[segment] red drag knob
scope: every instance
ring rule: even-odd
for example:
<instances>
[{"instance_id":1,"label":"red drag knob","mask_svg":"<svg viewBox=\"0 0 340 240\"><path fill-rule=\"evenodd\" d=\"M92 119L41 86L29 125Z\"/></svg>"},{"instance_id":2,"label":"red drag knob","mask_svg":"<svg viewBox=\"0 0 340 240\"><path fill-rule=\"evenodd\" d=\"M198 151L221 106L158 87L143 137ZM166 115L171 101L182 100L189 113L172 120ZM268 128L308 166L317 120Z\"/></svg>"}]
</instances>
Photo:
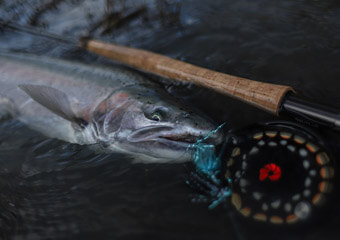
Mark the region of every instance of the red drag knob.
<instances>
[{"instance_id":1,"label":"red drag knob","mask_svg":"<svg viewBox=\"0 0 340 240\"><path fill-rule=\"evenodd\" d=\"M276 181L280 179L281 175L281 168L277 165L273 163L269 163L271 164L267 164L262 168L260 170L259 180L262 181L263 181L268 178L272 181Z\"/></svg>"}]
</instances>

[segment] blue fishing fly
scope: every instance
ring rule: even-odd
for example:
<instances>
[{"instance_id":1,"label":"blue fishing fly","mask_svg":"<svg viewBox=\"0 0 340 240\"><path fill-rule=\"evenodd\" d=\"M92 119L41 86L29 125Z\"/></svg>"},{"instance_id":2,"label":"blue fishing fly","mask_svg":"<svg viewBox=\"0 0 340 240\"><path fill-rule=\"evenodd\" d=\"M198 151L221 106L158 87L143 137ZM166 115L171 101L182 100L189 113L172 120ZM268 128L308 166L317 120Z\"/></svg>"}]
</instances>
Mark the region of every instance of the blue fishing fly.
<instances>
[{"instance_id":1,"label":"blue fishing fly","mask_svg":"<svg viewBox=\"0 0 340 240\"><path fill-rule=\"evenodd\" d=\"M223 186L222 182L218 177L221 171L221 159L223 151L224 145L219 155L216 155L215 146L210 144L206 144L205 141L213 134L219 131L224 127L225 122L218 127L214 130L208 133L204 138L200 139L189 147L194 149L193 158L193 162L195 166L196 172L192 172L191 175L190 180L187 180L187 184L193 186L212 198L212 202L209 206L209 210L214 208L226 200L231 194L231 189L227 186ZM200 195L193 201L207 201L207 196ZM230 182L231 178L226 181Z\"/></svg>"}]
</instances>

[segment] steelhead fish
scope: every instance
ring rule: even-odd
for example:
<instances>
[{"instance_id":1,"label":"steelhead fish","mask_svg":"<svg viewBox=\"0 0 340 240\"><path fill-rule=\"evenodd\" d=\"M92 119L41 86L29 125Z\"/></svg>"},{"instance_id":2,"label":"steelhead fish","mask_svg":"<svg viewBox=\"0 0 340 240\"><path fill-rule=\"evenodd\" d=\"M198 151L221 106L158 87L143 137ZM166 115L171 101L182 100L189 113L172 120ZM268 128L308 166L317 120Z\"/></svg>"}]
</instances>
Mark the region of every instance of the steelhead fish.
<instances>
[{"instance_id":1,"label":"steelhead fish","mask_svg":"<svg viewBox=\"0 0 340 240\"><path fill-rule=\"evenodd\" d=\"M23 54L0 53L0 103L2 111L7 111L32 128L41 132L49 137L56 138L73 143L84 144L90 144L101 143L111 150L147 157L149 161L171 161L189 160L190 154L186 153L187 147L213 130L215 126L208 118L204 117L185 106L155 83L138 74L120 67L111 67L95 66L38 56ZM216 134L209 139L214 143L219 143L222 138L220 134Z\"/></svg>"}]
</instances>

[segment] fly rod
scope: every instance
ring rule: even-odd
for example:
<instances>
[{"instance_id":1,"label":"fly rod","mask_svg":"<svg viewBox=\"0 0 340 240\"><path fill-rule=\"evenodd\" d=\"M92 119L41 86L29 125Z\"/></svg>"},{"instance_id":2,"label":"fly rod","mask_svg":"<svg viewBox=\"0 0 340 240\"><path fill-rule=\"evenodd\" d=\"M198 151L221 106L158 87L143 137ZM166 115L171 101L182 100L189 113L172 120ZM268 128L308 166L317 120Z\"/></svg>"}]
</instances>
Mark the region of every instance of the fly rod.
<instances>
[{"instance_id":1,"label":"fly rod","mask_svg":"<svg viewBox=\"0 0 340 240\"><path fill-rule=\"evenodd\" d=\"M329 107L307 101L298 97L292 87L288 86L255 81L218 72L194 65L162 55L148 51L119 45L89 38L81 38L78 40L40 31L34 28L11 23L7 23L0 20L0 25L6 28L54 39L66 43L76 45L91 52L114 60L121 63L134 67L143 71L151 73L178 81L190 83L212 89L218 92L240 100L276 115L288 115L300 120L310 125L325 126L333 128L340 128L340 111Z\"/></svg>"}]
</instances>

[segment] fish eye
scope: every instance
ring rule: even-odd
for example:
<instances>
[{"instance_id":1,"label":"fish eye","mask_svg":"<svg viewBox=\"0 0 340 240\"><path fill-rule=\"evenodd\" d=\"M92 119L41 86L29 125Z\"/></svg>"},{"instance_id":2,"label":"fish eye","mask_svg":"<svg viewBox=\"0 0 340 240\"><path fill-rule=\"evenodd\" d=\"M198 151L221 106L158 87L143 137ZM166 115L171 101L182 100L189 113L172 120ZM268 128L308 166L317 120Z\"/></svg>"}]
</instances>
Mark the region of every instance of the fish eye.
<instances>
[{"instance_id":1,"label":"fish eye","mask_svg":"<svg viewBox=\"0 0 340 240\"><path fill-rule=\"evenodd\" d=\"M168 115L168 109L163 107L158 107L154 109L152 109L154 110L150 113L145 114L146 117L151 120L159 122L160 121L164 121L165 119Z\"/></svg>"},{"instance_id":2,"label":"fish eye","mask_svg":"<svg viewBox=\"0 0 340 240\"><path fill-rule=\"evenodd\" d=\"M160 113L159 112L155 112L151 114L151 120L157 121L161 121L162 119L162 117Z\"/></svg>"},{"instance_id":3,"label":"fish eye","mask_svg":"<svg viewBox=\"0 0 340 240\"><path fill-rule=\"evenodd\" d=\"M169 110L165 107L161 106L156 106L158 107L154 107L147 109L145 109L143 110L144 114L145 117L150 120L159 122L162 121L167 120L165 119L169 116L168 115Z\"/></svg>"}]
</instances>

